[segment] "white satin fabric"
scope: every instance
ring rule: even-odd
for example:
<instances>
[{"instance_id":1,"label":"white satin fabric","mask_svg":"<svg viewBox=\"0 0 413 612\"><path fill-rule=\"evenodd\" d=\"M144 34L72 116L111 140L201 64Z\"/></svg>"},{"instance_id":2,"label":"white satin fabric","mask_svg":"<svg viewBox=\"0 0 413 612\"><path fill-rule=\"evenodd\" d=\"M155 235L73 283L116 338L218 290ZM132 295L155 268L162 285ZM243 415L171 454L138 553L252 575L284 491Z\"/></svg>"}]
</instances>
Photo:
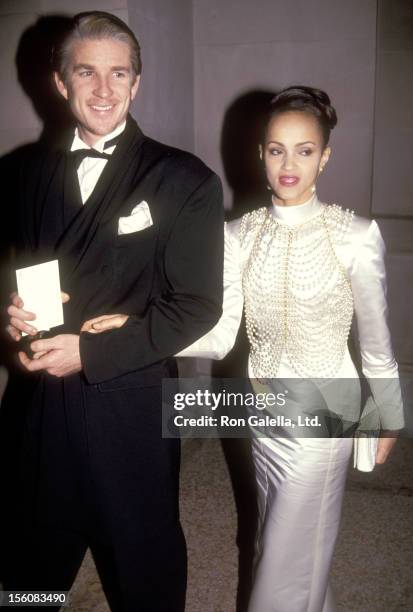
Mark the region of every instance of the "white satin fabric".
<instances>
[{"instance_id":1,"label":"white satin fabric","mask_svg":"<svg viewBox=\"0 0 413 612\"><path fill-rule=\"evenodd\" d=\"M252 442L259 503L259 515L254 586L248 612L331 612L335 610L334 598L328 586L328 577L339 527L346 472L352 448L352 438L295 438L288 437L254 438ZM404 424L397 365L393 355L387 321L386 286L383 243L377 223L355 216L343 244L337 246L336 253L351 281L359 338L363 372L368 379L379 412L382 428L401 429ZM242 275L252 247L253 236L245 238L241 250L238 236L240 219L226 225L223 315L215 328L179 355L220 359L230 351L235 341L243 310ZM298 206L289 207L273 206L273 212L279 222L289 225L301 224L319 214L324 206L315 195L307 202ZM336 378L358 378L348 350ZM281 360L278 376L282 378L297 378L285 358ZM382 392L388 380L394 381L389 396ZM250 363L249 376L254 378Z\"/></svg>"},{"instance_id":2,"label":"white satin fabric","mask_svg":"<svg viewBox=\"0 0 413 612\"><path fill-rule=\"evenodd\" d=\"M340 522L343 494L348 462L352 448L352 438L281 438L266 440L255 438L252 443L258 494L259 524L256 546L256 570L254 584L248 612L332 612L336 610L333 594L328 584L328 577Z\"/></svg>"},{"instance_id":3,"label":"white satin fabric","mask_svg":"<svg viewBox=\"0 0 413 612\"><path fill-rule=\"evenodd\" d=\"M336 246L336 254L346 270L351 283L362 364L362 371L368 380L383 429L401 429L404 425L403 408L398 377L398 368L393 353L387 321L388 311L386 297L387 286L384 262L385 248L377 223L355 215L343 243ZM240 323L243 309L242 275L253 245L253 235L246 236L241 250L238 236L241 219L226 224L225 234L224 288L223 314L215 327L207 334L179 353L178 356L221 359L233 348ZM308 202L297 206L273 206L272 210L279 222L289 225L301 224L319 214L326 205L320 202L315 194ZM357 378L358 374L351 359L347 348L341 368L336 374L336 378ZM289 366L287 360L281 361L278 377L283 378L295 378L296 374ZM250 364L249 369L250 378L254 377Z\"/></svg>"}]
</instances>

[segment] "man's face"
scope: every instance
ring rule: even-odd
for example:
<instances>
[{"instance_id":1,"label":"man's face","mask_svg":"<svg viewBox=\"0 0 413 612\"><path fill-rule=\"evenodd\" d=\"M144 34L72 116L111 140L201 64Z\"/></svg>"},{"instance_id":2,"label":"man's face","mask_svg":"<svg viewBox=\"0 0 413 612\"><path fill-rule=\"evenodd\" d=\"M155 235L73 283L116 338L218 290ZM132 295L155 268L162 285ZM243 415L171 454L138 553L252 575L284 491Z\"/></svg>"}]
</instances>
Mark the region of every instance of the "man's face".
<instances>
[{"instance_id":1,"label":"man's face","mask_svg":"<svg viewBox=\"0 0 413 612\"><path fill-rule=\"evenodd\" d=\"M73 42L70 49L70 56L65 83L60 76L55 72L55 80L58 90L69 103L71 110L77 121L80 136L89 146L93 146L99 139L110 133L125 120L131 103L137 92L139 84L139 76L135 78L132 69L129 47L126 43L109 38L100 40L88 39Z\"/></svg>"}]
</instances>

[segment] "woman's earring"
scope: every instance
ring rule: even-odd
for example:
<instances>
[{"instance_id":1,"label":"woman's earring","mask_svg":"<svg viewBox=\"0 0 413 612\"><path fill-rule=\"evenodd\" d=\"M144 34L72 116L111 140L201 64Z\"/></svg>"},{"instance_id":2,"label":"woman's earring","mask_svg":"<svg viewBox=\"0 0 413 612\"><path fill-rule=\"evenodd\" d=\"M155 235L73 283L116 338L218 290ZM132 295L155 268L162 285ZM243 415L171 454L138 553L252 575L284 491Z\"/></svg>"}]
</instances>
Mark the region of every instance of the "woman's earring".
<instances>
[{"instance_id":1,"label":"woman's earring","mask_svg":"<svg viewBox=\"0 0 413 612\"><path fill-rule=\"evenodd\" d=\"M272 187L268 184L267 183L266 188L268 191L272 191Z\"/></svg>"},{"instance_id":2,"label":"woman's earring","mask_svg":"<svg viewBox=\"0 0 413 612\"><path fill-rule=\"evenodd\" d=\"M318 176L323 172L324 168L324 166L321 166L319 167ZM311 192L314 193L315 193L316 189L316 185L314 183L311 188Z\"/></svg>"}]
</instances>

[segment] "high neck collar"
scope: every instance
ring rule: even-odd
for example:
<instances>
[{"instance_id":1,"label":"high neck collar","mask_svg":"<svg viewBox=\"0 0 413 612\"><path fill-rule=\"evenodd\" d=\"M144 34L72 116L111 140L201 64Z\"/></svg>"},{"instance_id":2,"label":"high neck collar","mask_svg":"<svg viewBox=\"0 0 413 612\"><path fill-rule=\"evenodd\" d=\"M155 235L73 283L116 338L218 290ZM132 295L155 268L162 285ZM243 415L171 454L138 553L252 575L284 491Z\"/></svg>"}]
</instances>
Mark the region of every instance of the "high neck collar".
<instances>
[{"instance_id":1,"label":"high neck collar","mask_svg":"<svg viewBox=\"0 0 413 612\"><path fill-rule=\"evenodd\" d=\"M311 198L302 204L296 205L284 206L273 203L272 206L272 211L274 216L280 223L288 225L296 225L304 222L314 217L323 210L323 205L319 200L315 192L311 197Z\"/></svg>"},{"instance_id":2,"label":"high neck collar","mask_svg":"<svg viewBox=\"0 0 413 612\"><path fill-rule=\"evenodd\" d=\"M120 134L124 131L126 124L126 120L114 130L110 133L104 136L100 139L91 147L80 138L78 129L76 127L73 141L71 147L72 151L80 149L92 148L100 152L103 152L105 143L106 142L112 139ZM105 150L105 153L111 154L116 146L114 146L109 149Z\"/></svg>"}]
</instances>

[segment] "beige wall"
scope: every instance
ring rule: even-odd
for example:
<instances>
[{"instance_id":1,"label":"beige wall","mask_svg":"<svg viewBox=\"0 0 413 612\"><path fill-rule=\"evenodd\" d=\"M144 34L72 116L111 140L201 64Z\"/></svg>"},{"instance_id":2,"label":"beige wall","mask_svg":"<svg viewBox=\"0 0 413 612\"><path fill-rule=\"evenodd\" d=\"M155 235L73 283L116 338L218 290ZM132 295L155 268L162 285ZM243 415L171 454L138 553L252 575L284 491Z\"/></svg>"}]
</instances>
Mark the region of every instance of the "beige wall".
<instances>
[{"instance_id":1,"label":"beige wall","mask_svg":"<svg viewBox=\"0 0 413 612\"><path fill-rule=\"evenodd\" d=\"M399 362L405 370L413 372L413 173L413 112L413 3L409 0L379 0L378 8L376 92L373 172L373 189L371 211L380 224L388 250L388 262L390 321L394 344Z\"/></svg>"},{"instance_id":2,"label":"beige wall","mask_svg":"<svg viewBox=\"0 0 413 612\"><path fill-rule=\"evenodd\" d=\"M196 150L220 175L224 171L219 149L224 113L232 101L245 92L256 89L276 90L292 84L307 84L325 89L330 95L339 115L339 123L332 137L333 156L320 182L320 196L328 201L334 201L365 214L370 210L374 92L374 78L376 43L376 0L330 0L282 2L271 0L225 0L194 0L195 84L195 134ZM226 184L226 206L231 207L232 193Z\"/></svg>"},{"instance_id":3,"label":"beige wall","mask_svg":"<svg viewBox=\"0 0 413 612\"><path fill-rule=\"evenodd\" d=\"M133 106L133 111L145 132L152 137L177 147L193 151L194 146L193 129L194 118L193 113L193 99L192 0L136 0L128 2L129 12L129 25L138 37L142 47L143 70L142 79L142 88Z\"/></svg>"},{"instance_id":4,"label":"beige wall","mask_svg":"<svg viewBox=\"0 0 413 612\"><path fill-rule=\"evenodd\" d=\"M16 2L14 10L12 1L0 3L0 62L3 87L2 88L2 112L0 116L0 153L4 153L12 149L16 146L36 139L41 132L42 124L32 108L31 102L23 92L18 82L17 73L15 63L15 57L20 38L24 30L37 20L36 2Z\"/></svg>"}]
</instances>

